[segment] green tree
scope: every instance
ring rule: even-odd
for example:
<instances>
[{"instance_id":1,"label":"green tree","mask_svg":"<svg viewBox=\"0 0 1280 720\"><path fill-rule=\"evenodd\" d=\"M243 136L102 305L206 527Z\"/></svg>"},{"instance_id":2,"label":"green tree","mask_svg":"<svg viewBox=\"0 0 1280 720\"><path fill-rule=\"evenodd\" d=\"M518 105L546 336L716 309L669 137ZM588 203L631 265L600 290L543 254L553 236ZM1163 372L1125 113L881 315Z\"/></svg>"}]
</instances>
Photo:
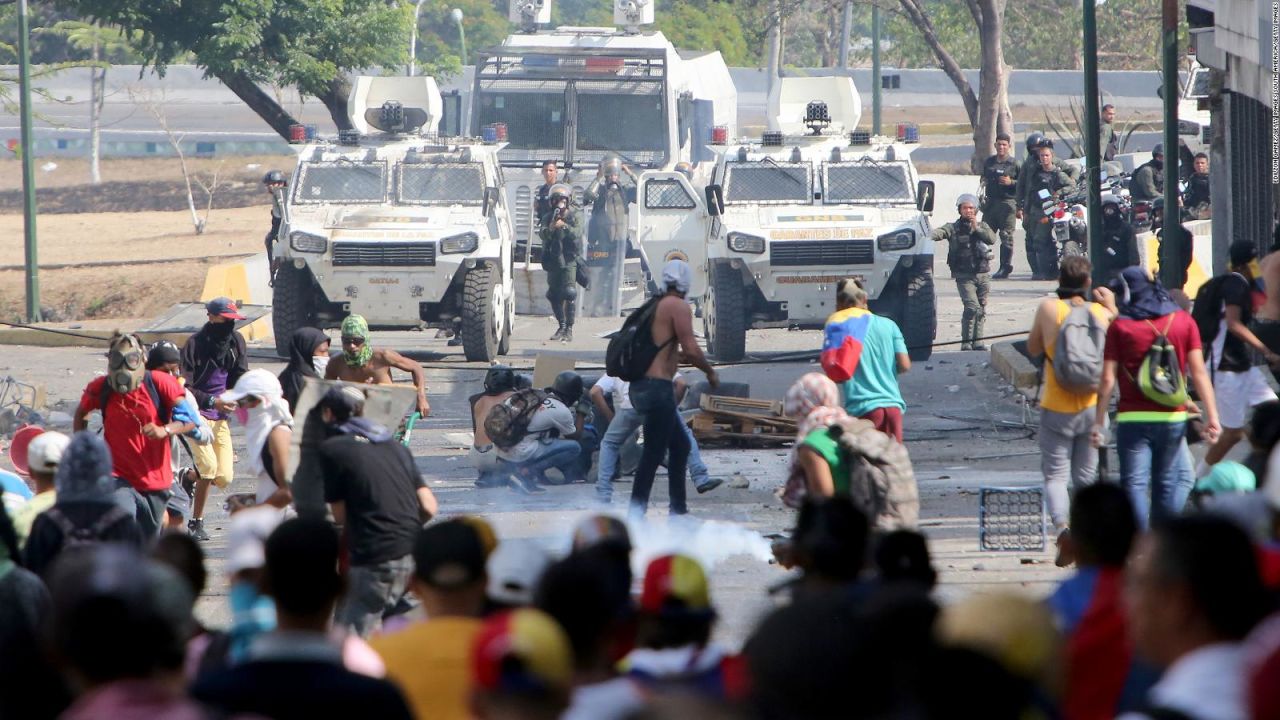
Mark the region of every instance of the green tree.
<instances>
[{"instance_id":1,"label":"green tree","mask_svg":"<svg viewBox=\"0 0 1280 720\"><path fill-rule=\"evenodd\" d=\"M412 6L372 0L238 0L230 3L213 0L156 3L151 0L61 0L66 7L102 23L117 25L137 38L134 45L144 62L163 72L165 65L187 54L211 76L218 78L277 132L286 137L294 120L258 83L295 87L302 93L322 101L338 129L350 128L346 105L350 87L346 72L369 68L398 68L406 58Z\"/></svg>"}]
</instances>

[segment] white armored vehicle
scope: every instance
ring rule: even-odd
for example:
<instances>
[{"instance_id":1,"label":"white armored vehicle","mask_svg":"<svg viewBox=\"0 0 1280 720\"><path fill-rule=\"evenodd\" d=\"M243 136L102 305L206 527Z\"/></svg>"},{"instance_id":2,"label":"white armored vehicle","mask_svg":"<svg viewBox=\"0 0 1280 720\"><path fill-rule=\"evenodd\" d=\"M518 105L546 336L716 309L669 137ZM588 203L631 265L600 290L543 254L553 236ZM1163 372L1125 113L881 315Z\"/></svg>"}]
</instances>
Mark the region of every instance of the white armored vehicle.
<instances>
[{"instance_id":1,"label":"white armored vehicle","mask_svg":"<svg viewBox=\"0 0 1280 720\"><path fill-rule=\"evenodd\" d=\"M700 297L706 338L710 351L721 361L737 361L745 355L748 328L821 327L835 308L836 284L845 277L862 278L873 310L898 322L913 359L928 358L937 329L933 273L933 246L927 214L933 209L933 183L919 180L907 146L862 134L852 146L850 134L861 116L857 93L850 78L783 78L770 101L773 128L759 141L732 141L723 146L705 192L699 192L678 172L649 172L642 175L636 208L636 236L651 268L674 256L687 259L694 267L695 282L689 296Z\"/></svg>"},{"instance_id":2,"label":"white armored vehicle","mask_svg":"<svg viewBox=\"0 0 1280 720\"><path fill-rule=\"evenodd\" d=\"M736 129L737 94L720 52L679 52L662 33L640 28L653 22L653 0L614 0L615 27L549 27L551 0L511 0L510 18L523 30L507 37L500 46L477 53L469 124L474 135L498 132L506 143L499 154L506 180L505 188L516 231L520 313L548 314L544 277L539 267L540 249L534 206L543 161L553 160L561 165L560 181L572 186L579 201L602 160L614 154L637 173L647 169L671 169L681 160L709 167L716 157L708 147L714 131L732 138ZM643 292L637 257L632 252L624 283L632 292ZM589 206L583 218L585 234Z\"/></svg>"},{"instance_id":3,"label":"white armored vehicle","mask_svg":"<svg viewBox=\"0 0 1280 720\"><path fill-rule=\"evenodd\" d=\"M495 144L436 137L442 102L434 80L428 77L360 77L356 81L349 104L356 132L342 132L337 140L320 140L300 147L298 165L283 199L283 220L274 249L277 267L273 290L274 331L278 353L286 354L291 334L300 326L337 327L348 314L362 314L372 327L384 329L441 328L457 331L468 360L489 361L508 350L515 307L511 221L501 189L503 180Z\"/></svg>"}]
</instances>

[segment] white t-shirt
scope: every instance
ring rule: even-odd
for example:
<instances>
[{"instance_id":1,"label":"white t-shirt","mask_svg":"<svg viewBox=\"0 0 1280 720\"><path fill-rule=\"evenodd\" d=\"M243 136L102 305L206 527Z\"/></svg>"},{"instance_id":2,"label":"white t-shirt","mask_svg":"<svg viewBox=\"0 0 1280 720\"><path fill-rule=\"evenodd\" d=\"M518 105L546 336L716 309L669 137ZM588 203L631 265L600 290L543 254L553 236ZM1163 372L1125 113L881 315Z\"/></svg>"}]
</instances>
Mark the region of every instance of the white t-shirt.
<instances>
[{"instance_id":1,"label":"white t-shirt","mask_svg":"<svg viewBox=\"0 0 1280 720\"><path fill-rule=\"evenodd\" d=\"M613 376L604 375L596 382L594 387L599 387L603 393L612 394L613 398L613 405L615 412L622 410L630 410L634 409L629 396L629 389L630 383ZM678 381L681 376L680 372L675 374L673 382Z\"/></svg>"},{"instance_id":2,"label":"white t-shirt","mask_svg":"<svg viewBox=\"0 0 1280 720\"><path fill-rule=\"evenodd\" d=\"M512 462L523 462L535 455L543 441L550 439L551 430L558 430L561 438L577 431L574 412L555 398L548 397L530 420L525 437L515 447L505 451L499 449L499 457Z\"/></svg>"}]
</instances>

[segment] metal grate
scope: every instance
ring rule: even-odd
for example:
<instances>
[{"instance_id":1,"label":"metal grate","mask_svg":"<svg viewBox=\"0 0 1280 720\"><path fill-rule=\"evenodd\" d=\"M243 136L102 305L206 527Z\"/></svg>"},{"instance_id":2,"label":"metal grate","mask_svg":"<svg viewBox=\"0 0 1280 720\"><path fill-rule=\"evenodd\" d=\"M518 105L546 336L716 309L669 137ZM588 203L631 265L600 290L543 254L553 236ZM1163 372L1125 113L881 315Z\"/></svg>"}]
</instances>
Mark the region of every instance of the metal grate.
<instances>
[{"instance_id":1,"label":"metal grate","mask_svg":"<svg viewBox=\"0 0 1280 720\"><path fill-rule=\"evenodd\" d=\"M1232 238L1254 238L1258 244L1260 253L1268 252L1262 239L1272 237L1274 189L1271 183L1272 116L1270 107L1240 93L1230 92L1224 94L1228 120L1228 127L1232 140L1228 145L1230 158L1229 171L1231 191L1231 211L1227 216L1229 225L1228 236ZM1219 259L1215 257L1215 270L1218 266Z\"/></svg>"},{"instance_id":2,"label":"metal grate","mask_svg":"<svg viewBox=\"0 0 1280 720\"><path fill-rule=\"evenodd\" d=\"M644 199L646 209L692 209L696 207L695 201L678 181L673 179L655 179L646 181Z\"/></svg>"},{"instance_id":3,"label":"metal grate","mask_svg":"<svg viewBox=\"0 0 1280 720\"><path fill-rule=\"evenodd\" d=\"M350 162L332 163L321 163L311 162L302 164L294 200L299 203L383 203L386 195L386 163L354 163Z\"/></svg>"},{"instance_id":4,"label":"metal grate","mask_svg":"<svg viewBox=\"0 0 1280 720\"><path fill-rule=\"evenodd\" d=\"M435 243L426 241L412 242L340 242L333 243L333 265L338 266L392 266L396 267L417 266L435 266Z\"/></svg>"},{"instance_id":5,"label":"metal grate","mask_svg":"<svg viewBox=\"0 0 1280 720\"><path fill-rule=\"evenodd\" d=\"M473 163L443 163L439 164L408 165L402 164L398 166L398 198L400 202L408 204L441 205L460 205L479 206L483 202L484 184L481 166Z\"/></svg>"},{"instance_id":6,"label":"metal grate","mask_svg":"<svg viewBox=\"0 0 1280 720\"><path fill-rule=\"evenodd\" d=\"M911 201L912 196L905 165L898 163L853 162L849 163L827 163L824 167L824 201L828 203L892 201Z\"/></svg>"},{"instance_id":7,"label":"metal grate","mask_svg":"<svg viewBox=\"0 0 1280 720\"><path fill-rule=\"evenodd\" d=\"M812 167L808 162L792 163L769 162L726 163L726 174L724 197L727 204L748 202L753 203L808 204L812 203Z\"/></svg>"},{"instance_id":8,"label":"metal grate","mask_svg":"<svg viewBox=\"0 0 1280 720\"><path fill-rule=\"evenodd\" d=\"M874 240L832 240L830 241L776 241L770 243L770 263L775 266L846 265L870 264L874 262Z\"/></svg>"},{"instance_id":9,"label":"metal grate","mask_svg":"<svg viewBox=\"0 0 1280 720\"><path fill-rule=\"evenodd\" d=\"M1043 551L1046 546L1046 538L1043 490L1038 487L980 487L979 492L979 529L980 551Z\"/></svg>"}]
</instances>

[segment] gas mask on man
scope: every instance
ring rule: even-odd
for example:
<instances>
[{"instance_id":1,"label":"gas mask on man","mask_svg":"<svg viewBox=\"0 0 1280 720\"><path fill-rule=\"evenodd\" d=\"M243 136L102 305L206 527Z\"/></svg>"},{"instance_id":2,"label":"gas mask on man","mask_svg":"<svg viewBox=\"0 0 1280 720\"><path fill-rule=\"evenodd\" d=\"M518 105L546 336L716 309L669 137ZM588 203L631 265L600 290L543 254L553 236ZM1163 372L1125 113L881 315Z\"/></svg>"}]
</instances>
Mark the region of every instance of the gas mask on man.
<instances>
[{"instance_id":1,"label":"gas mask on man","mask_svg":"<svg viewBox=\"0 0 1280 720\"><path fill-rule=\"evenodd\" d=\"M107 381L113 391L119 393L130 393L142 383L145 371L145 352L142 344L135 335L118 335L112 339L108 355L108 368Z\"/></svg>"}]
</instances>

